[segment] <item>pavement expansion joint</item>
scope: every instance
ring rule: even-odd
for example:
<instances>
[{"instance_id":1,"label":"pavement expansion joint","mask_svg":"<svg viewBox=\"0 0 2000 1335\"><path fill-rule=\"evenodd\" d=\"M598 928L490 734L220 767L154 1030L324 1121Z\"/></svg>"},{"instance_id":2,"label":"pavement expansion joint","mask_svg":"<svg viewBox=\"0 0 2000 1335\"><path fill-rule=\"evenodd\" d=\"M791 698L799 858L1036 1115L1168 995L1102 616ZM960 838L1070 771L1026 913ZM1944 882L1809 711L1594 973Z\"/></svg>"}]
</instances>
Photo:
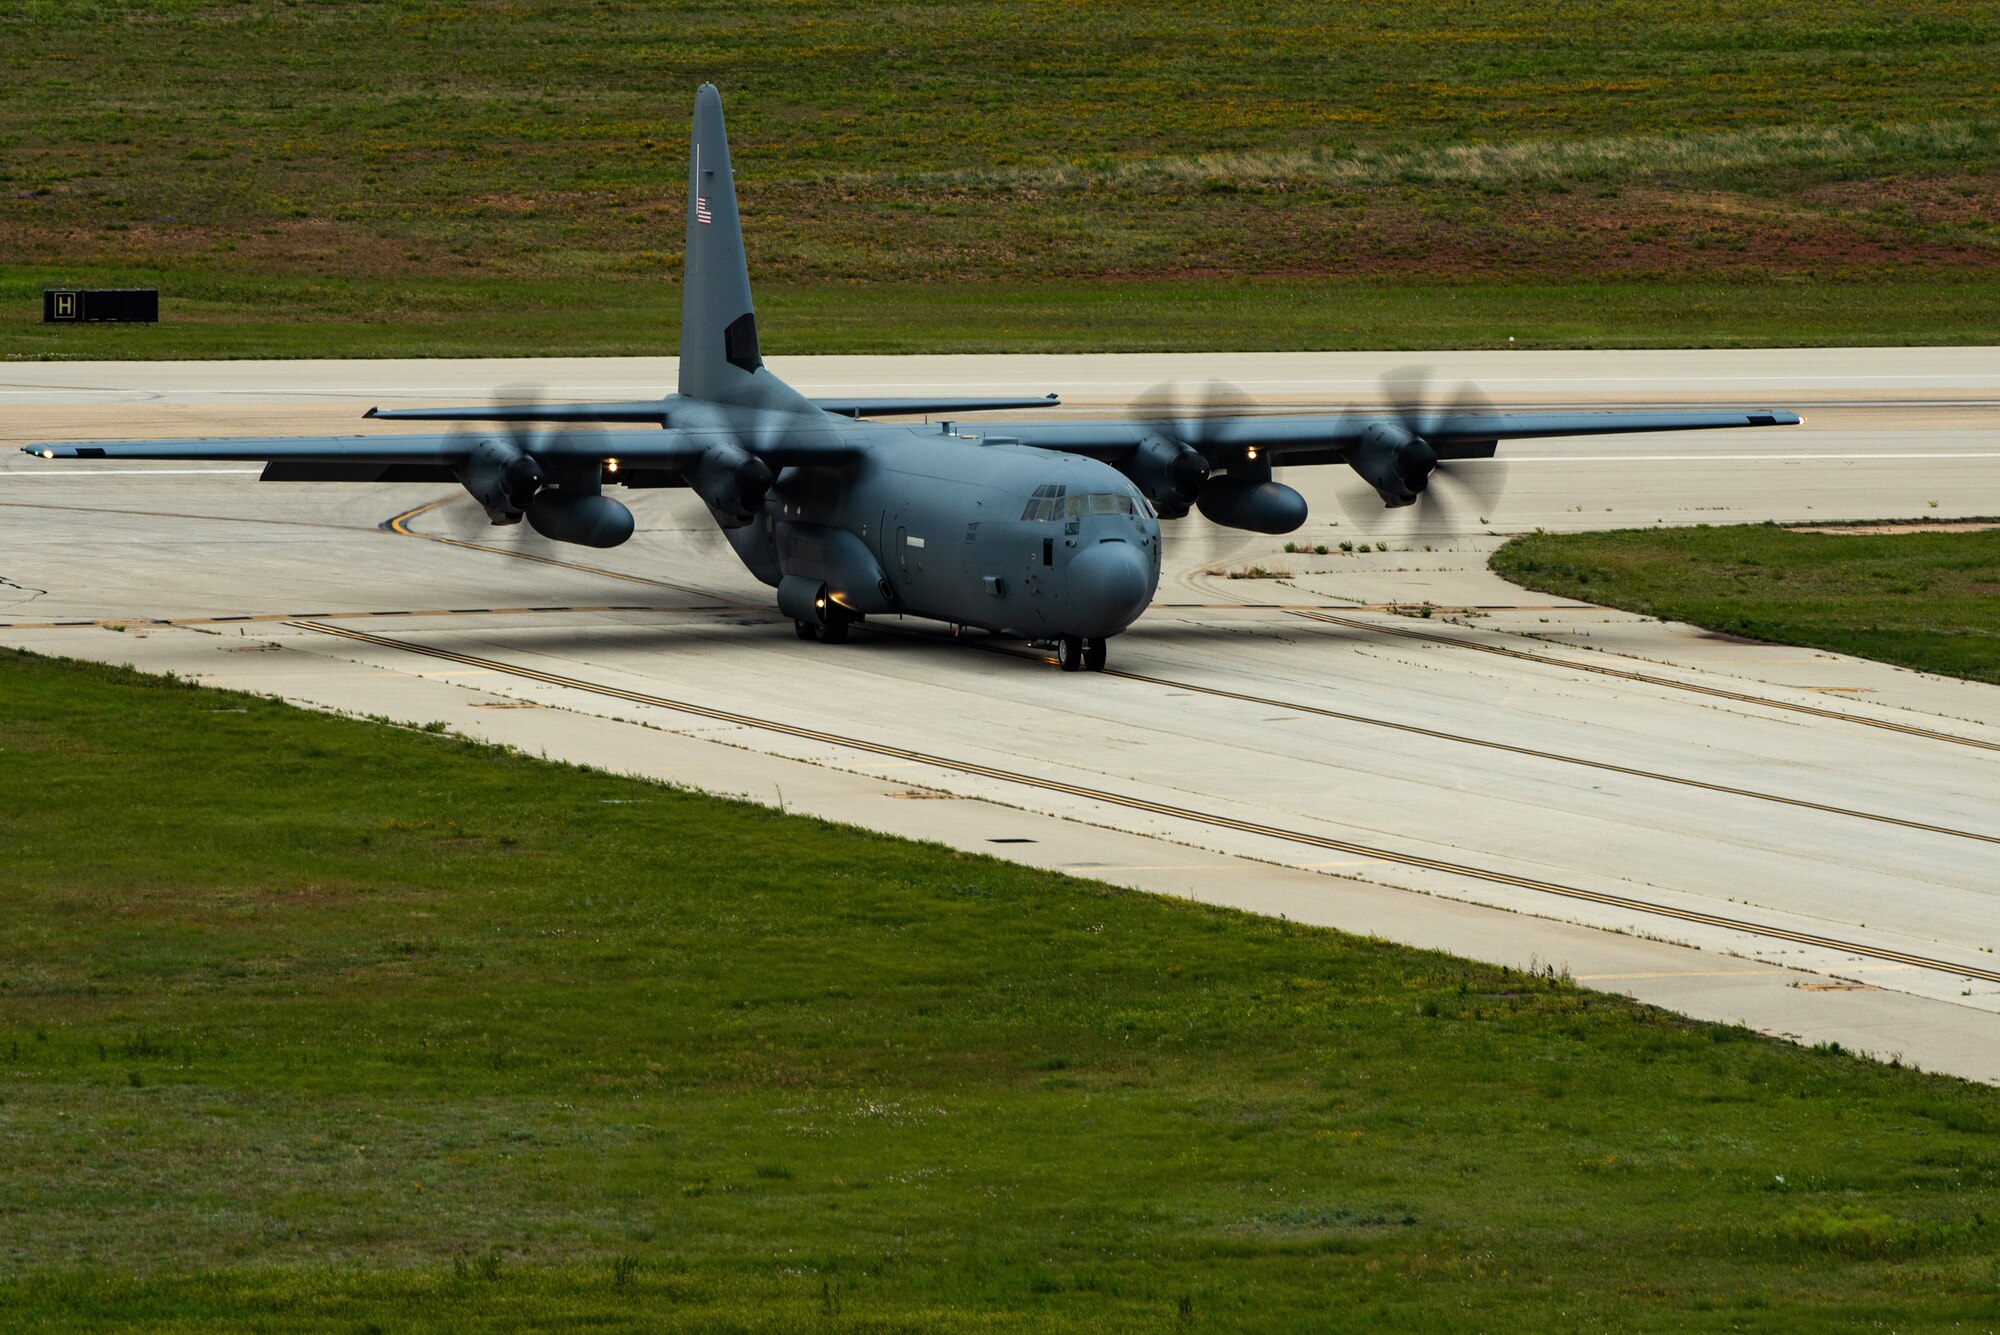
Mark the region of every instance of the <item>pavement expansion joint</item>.
<instances>
[{"instance_id":1,"label":"pavement expansion joint","mask_svg":"<svg viewBox=\"0 0 2000 1335\"><path fill-rule=\"evenodd\" d=\"M1105 676L1161 687L1180 695L1204 695L1419 736L1706 791L1999 845L2000 836L1858 809L1491 740L1314 705L1118 669L1106 669ZM1051 664L1056 661L1049 654L976 640L970 646L989 652ZM881 632L945 643L950 637L919 630L883 627Z\"/></svg>"},{"instance_id":2,"label":"pavement expansion joint","mask_svg":"<svg viewBox=\"0 0 2000 1335\"><path fill-rule=\"evenodd\" d=\"M1713 686L1601 664L1595 664L1441 634L1335 616L1314 611L1296 611L1293 615L1316 621L1377 633L1424 641L1463 650L1479 652L1585 673L1599 675L1900 733L1936 741L2000 752L2000 743L1959 734Z\"/></svg>"},{"instance_id":3,"label":"pavement expansion joint","mask_svg":"<svg viewBox=\"0 0 2000 1335\"><path fill-rule=\"evenodd\" d=\"M742 727L1104 803L1196 825L1236 831L1418 869L1428 870L1600 905L1868 958L1933 970L1975 980L2000 983L2000 972L1864 943L1488 869L1175 806L1132 795L840 735L462 653L321 622L304 620L288 623L295 628L639 704L647 704Z\"/></svg>"}]
</instances>

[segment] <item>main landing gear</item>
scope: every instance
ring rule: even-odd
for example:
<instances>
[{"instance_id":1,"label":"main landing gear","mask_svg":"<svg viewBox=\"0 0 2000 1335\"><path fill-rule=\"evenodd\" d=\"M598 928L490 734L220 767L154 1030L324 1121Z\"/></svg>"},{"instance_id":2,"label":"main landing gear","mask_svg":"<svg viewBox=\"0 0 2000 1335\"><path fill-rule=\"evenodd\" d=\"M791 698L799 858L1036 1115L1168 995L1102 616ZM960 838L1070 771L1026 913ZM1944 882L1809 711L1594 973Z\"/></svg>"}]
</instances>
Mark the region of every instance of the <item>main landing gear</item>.
<instances>
[{"instance_id":1,"label":"main landing gear","mask_svg":"<svg viewBox=\"0 0 2000 1335\"><path fill-rule=\"evenodd\" d=\"M818 619L801 618L794 621L798 639L805 641L815 641L825 644L844 644L847 640L854 615L829 600L822 610Z\"/></svg>"},{"instance_id":2,"label":"main landing gear","mask_svg":"<svg viewBox=\"0 0 2000 1335\"><path fill-rule=\"evenodd\" d=\"M1090 639L1074 636L1062 636L1056 642L1058 663L1062 671L1073 672L1081 670L1100 671L1105 669L1108 655L1106 639Z\"/></svg>"}]
</instances>

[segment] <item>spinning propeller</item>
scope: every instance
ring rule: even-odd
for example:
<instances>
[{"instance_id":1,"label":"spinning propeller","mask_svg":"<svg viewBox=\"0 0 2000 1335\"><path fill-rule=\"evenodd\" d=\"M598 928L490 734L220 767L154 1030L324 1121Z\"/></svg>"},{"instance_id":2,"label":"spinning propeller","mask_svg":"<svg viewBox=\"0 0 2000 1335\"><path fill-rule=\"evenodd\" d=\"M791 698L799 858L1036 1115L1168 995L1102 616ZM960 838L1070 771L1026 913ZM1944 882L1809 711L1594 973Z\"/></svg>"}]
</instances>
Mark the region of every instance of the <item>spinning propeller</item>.
<instances>
[{"instance_id":1,"label":"spinning propeller","mask_svg":"<svg viewBox=\"0 0 2000 1335\"><path fill-rule=\"evenodd\" d=\"M1132 462L1132 476L1164 519L1184 517L1201 494L1212 469L1213 453L1226 445L1229 430L1248 402L1237 387L1213 378L1192 391L1166 381L1151 387L1134 402L1132 416L1147 432Z\"/></svg>"},{"instance_id":2,"label":"spinning propeller","mask_svg":"<svg viewBox=\"0 0 2000 1335\"><path fill-rule=\"evenodd\" d=\"M1289 489L1271 481L1268 462L1260 469L1248 459L1241 459L1242 425L1253 415L1254 403L1240 388L1213 377L1193 389L1165 382L1152 388L1135 400L1132 416L1147 432L1126 470L1165 520L1178 520L1198 504L1209 523L1171 528L1177 548L1190 538L1197 569L1222 565L1242 551L1250 539L1230 532L1287 532L1304 519L1304 501Z\"/></svg>"},{"instance_id":3,"label":"spinning propeller","mask_svg":"<svg viewBox=\"0 0 2000 1335\"><path fill-rule=\"evenodd\" d=\"M602 462L612 456L612 444L601 429L592 425L530 426L540 414L541 394L534 388L515 387L499 392L500 406L527 410L506 421L504 436L481 435L469 442L464 482L495 524L511 523L525 515L530 526L547 538L602 547L615 546L629 538L635 527L631 512L623 503L602 495ZM771 439L753 442L725 437L713 440L689 465L679 465L688 486L706 505L714 524L725 530L745 527L760 512L776 476L771 466L749 447L781 443L781 426L765 428ZM716 536L714 530L703 525L698 541Z\"/></svg>"},{"instance_id":4,"label":"spinning propeller","mask_svg":"<svg viewBox=\"0 0 2000 1335\"><path fill-rule=\"evenodd\" d=\"M1349 466L1375 489L1386 510L1417 506L1441 522L1461 521L1468 507L1483 521L1496 510L1505 482L1504 467L1490 460L1440 459L1433 442L1451 418L1477 417L1492 413L1491 405L1470 382L1462 382L1447 404L1440 406L1431 399L1429 368L1412 366L1387 372L1381 381L1389 406L1387 417L1376 418L1347 453ZM1379 528L1384 511L1342 493L1342 507L1358 528Z\"/></svg>"},{"instance_id":5,"label":"spinning propeller","mask_svg":"<svg viewBox=\"0 0 2000 1335\"><path fill-rule=\"evenodd\" d=\"M1215 407L1209 400L1229 391L1220 381L1210 381L1198 393L1172 382L1160 382L1141 393L1131 406L1130 416L1146 433L1129 466L1128 473L1165 522L1184 518L1197 500L1210 472L1210 463L1191 436L1205 435L1205 420ZM1208 525L1162 524L1163 543L1171 533L1171 545L1177 550L1201 546L1193 564L1202 567L1227 558L1219 549L1221 535Z\"/></svg>"},{"instance_id":6,"label":"spinning propeller","mask_svg":"<svg viewBox=\"0 0 2000 1335\"><path fill-rule=\"evenodd\" d=\"M500 432L455 428L453 435L466 442L466 460L461 481L493 524L514 524L524 517L535 531L551 539L600 547L616 546L630 537L635 524L628 507L601 494L600 460L608 454L597 427L552 427L537 431L528 421L508 420ZM499 391L497 401L502 404L540 403L537 390L516 388Z\"/></svg>"}]
</instances>

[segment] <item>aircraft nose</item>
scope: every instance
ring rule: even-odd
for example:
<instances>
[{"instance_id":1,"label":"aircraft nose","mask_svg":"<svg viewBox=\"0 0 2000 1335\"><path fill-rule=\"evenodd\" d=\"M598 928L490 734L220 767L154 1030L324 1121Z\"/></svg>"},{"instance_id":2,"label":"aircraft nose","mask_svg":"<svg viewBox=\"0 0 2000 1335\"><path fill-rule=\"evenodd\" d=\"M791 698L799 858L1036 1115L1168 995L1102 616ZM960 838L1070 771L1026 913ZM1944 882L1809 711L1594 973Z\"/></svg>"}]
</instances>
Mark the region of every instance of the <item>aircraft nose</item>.
<instances>
[{"instance_id":1,"label":"aircraft nose","mask_svg":"<svg viewBox=\"0 0 2000 1335\"><path fill-rule=\"evenodd\" d=\"M1149 603L1153 592L1153 572L1137 547L1122 541L1106 541L1091 546L1078 553L1068 564L1068 582L1072 611L1079 624L1073 633L1088 637L1102 637L1117 633L1137 619Z\"/></svg>"}]
</instances>

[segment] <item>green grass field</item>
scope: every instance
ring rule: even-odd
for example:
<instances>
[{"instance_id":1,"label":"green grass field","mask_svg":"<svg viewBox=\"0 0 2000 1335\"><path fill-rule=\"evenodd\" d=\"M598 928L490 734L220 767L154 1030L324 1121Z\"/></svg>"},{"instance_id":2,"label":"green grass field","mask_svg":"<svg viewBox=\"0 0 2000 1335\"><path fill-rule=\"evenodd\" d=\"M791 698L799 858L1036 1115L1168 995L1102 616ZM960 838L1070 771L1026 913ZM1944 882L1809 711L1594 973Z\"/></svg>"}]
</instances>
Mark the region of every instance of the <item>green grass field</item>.
<instances>
[{"instance_id":1,"label":"green grass field","mask_svg":"<svg viewBox=\"0 0 2000 1335\"><path fill-rule=\"evenodd\" d=\"M765 352L777 356L869 350L880 353L938 353L1501 348L1605 347L1931 344L1991 338L2000 325L2000 286L1952 276L1934 280L1855 280L1830 288L1781 281L1404 285L1304 278L1133 280L1112 284L1058 283L760 285L756 292ZM176 317L156 325L42 325L39 291L58 271L24 273L0 268L0 345L15 356L76 359L670 354L678 348L679 283L572 286L538 281L331 279L101 272L102 285L179 285Z\"/></svg>"},{"instance_id":2,"label":"green grass field","mask_svg":"<svg viewBox=\"0 0 2000 1335\"><path fill-rule=\"evenodd\" d=\"M104 340L44 337L25 298L42 282L158 283L178 329L130 349L179 355L294 355L321 347L296 326L322 318L330 291L347 305L324 346L334 352L661 350L638 319L678 270L691 88L712 78L727 96L754 273L770 304L773 351L994 347L1127 347L1482 346L1507 334L1438 311L1454 300L1524 316L1537 341L1595 344L1761 342L1962 342L1992 339L2000 268L2000 13L1978 0L1576 5L1560 0L1414 9L1386 0L1335 6L857 4L831 12L760 0L731 6L381 1L245 6L187 0L26 1L0 19L0 249L7 299L0 356L93 355ZM1683 298L1735 287L1735 311L1682 313Z\"/></svg>"},{"instance_id":3,"label":"green grass field","mask_svg":"<svg viewBox=\"0 0 2000 1335\"><path fill-rule=\"evenodd\" d=\"M1570 534L1538 533L1510 540L1490 560L1497 573L1531 588L1754 638L1862 656L1921 670L2000 684L2000 531L1824 534L1767 525L1669 528Z\"/></svg>"},{"instance_id":4,"label":"green grass field","mask_svg":"<svg viewBox=\"0 0 2000 1335\"><path fill-rule=\"evenodd\" d=\"M309 714L267 700L11 653L0 658L0 741L9 797L0 820L0 1306L10 1330L211 1329L280 1331L606 1329L935 1331L1404 1330L1984 1328L2000 1300L2000 1092L1669 1016L1571 985L1559 967L1517 972L1080 881L403 729Z\"/></svg>"}]
</instances>

